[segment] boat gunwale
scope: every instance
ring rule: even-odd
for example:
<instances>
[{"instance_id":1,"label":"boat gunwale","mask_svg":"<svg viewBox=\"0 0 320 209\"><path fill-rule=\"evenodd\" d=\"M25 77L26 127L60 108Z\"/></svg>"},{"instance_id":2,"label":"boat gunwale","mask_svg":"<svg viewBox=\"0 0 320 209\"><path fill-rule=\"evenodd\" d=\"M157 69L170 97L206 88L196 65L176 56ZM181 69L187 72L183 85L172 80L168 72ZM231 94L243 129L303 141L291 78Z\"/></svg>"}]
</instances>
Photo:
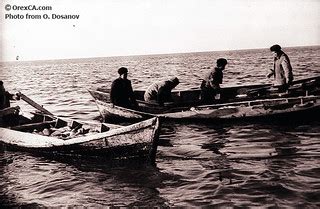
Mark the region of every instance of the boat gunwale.
<instances>
[{"instance_id":1,"label":"boat gunwale","mask_svg":"<svg viewBox=\"0 0 320 209\"><path fill-rule=\"evenodd\" d=\"M65 140L50 136L37 135L32 133L15 130L14 129L4 128L0 127L0 134L2 129L5 133L5 130L9 130L9 132L16 133L16 132L22 135L28 136L32 136L34 137L36 135L38 139L42 138L45 141L50 142L51 139L51 143L48 143L49 146L22 146L18 144L11 143L11 144L27 148L46 148L61 147L66 146L79 145L97 140L101 140L106 138L109 137L117 136L123 134L128 134L135 131L139 131L150 127L159 128L157 129L161 128L158 126L156 127L157 122L160 118L154 117L140 122L107 131L107 132L98 133L86 136L80 136L73 138ZM7 141L0 140L0 142L10 144L10 143L6 142ZM149 141L152 143L153 139ZM154 135L151 136L154 137Z\"/></svg>"}]
</instances>

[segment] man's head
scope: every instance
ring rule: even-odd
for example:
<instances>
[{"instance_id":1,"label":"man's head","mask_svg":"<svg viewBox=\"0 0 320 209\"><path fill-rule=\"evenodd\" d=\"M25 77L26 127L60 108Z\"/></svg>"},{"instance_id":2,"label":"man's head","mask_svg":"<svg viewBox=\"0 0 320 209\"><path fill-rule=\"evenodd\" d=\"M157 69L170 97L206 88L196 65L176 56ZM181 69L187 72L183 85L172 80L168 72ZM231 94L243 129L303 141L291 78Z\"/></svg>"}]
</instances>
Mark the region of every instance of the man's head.
<instances>
[{"instance_id":1,"label":"man's head","mask_svg":"<svg viewBox=\"0 0 320 209\"><path fill-rule=\"evenodd\" d=\"M169 81L171 85L171 87L172 89L176 87L180 82L178 78L176 77L171 77L173 78L169 79Z\"/></svg>"},{"instance_id":2,"label":"man's head","mask_svg":"<svg viewBox=\"0 0 320 209\"><path fill-rule=\"evenodd\" d=\"M227 64L227 60L224 58L219 58L216 62L217 67L221 69L224 69Z\"/></svg>"},{"instance_id":3,"label":"man's head","mask_svg":"<svg viewBox=\"0 0 320 209\"><path fill-rule=\"evenodd\" d=\"M276 44L270 47L270 51L273 53L274 57L275 57L282 52L281 47L280 45Z\"/></svg>"},{"instance_id":4,"label":"man's head","mask_svg":"<svg viewBox=\"0 0 320 209\"><path fill-rule=\"evenodd\" d=\"M127 78L128 70L127 68L123 67L122 67L118 69L118 74L121 76L119 77L126 78Z\"/></svg>"}]
</instances>

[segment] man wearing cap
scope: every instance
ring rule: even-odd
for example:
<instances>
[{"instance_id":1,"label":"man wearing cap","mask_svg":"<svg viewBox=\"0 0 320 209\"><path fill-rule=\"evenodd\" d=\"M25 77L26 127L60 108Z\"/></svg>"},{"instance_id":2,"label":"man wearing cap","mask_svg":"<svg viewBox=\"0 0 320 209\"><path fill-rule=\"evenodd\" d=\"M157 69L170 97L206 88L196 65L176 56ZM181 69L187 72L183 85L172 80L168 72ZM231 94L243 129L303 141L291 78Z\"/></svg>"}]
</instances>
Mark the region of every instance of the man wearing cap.
<instances>
[{"instance_id":1,"label":"man wearing cap","mask_svg":"<svg viewBox=\"0 0 320 209\"><path fill-rule=\"evenodd\" d=\"M216 98L220 95L220 84L222 84L223 78L223 69L224 71L226 64L227 66L227 60L224 58L219 58L216 62L216 66L213 71L210 71L205 77L201 84L201 90L200 99L202 103L207 104L214 102Z\"/></svg>"},{"instance_id":2,"label":"man wearing cap","mask_svg":"<svg viewBox=\"0 0 320 209\"><path fill-rule=\"evenodd\" d=\"M112 84L111 89L110 98L112 103L115 105L128 108L133 108L138 106L136 101L135 98L131 83L131 81L127 79L128 72L128 68L122 67L118 69L119 78L115 79Z\"/></svg>"},{"instance_id":3,"label":"man wearing cap","mask_svg":"<svg viewBox=\"0 0 320 209\"><path fill-rule=\"evenodd\" d=\"M282 51L281 47L277 44L270 47L270 50L273 54L274 58L274 62L273 69L271 69L271 73L268 74L268 78L272 77L273 75L274 79L274 86L278 87L280 91L286 91L290 84L292 83L293 79L292 67L290 63L289 57Z\"/></svg>"},{"instance_id":4,"label":"man wearing cap","mask_svg":"<svg viewBox=\"0 0 320 209\"><path fill-rule=\"evenodd\" d=\"M179 79L176 77L172 77L171 79L154 83L148 87L144 95L144 100L148 102L155 102L162 106L164 105L164 102L172 102L173 100L171 92L179 83Z\"/></svg>"}]
</instances>

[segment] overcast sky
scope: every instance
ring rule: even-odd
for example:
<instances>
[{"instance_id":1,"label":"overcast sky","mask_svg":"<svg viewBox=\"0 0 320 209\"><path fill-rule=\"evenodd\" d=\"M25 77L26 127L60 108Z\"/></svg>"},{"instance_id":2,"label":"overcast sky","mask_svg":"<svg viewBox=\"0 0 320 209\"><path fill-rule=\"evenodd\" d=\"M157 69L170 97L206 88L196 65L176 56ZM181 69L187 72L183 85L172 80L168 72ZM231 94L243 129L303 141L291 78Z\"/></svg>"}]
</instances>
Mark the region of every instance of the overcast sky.
<instances>
[{"instance_id":1,"label":"overcast sky","mask_svg":"<svg viewBox=\"0 0 320 209\"><path fill-rule=\"evenodd\" d=\"M188 52L227 50L259 48L267 48L271 45L277 43L284 47L297 46L320 45L320 0L89 0L1 0L1 61L15 60L17 55L22 60L59 59L89 57L100 57L124 55L158 54L165 53ZM44 5L53 7L51 11L5 11L5 4L24 6L29 5L43 6ZM40 16L53 14L80 15L79 19L70 20L44 19L36 20L26 19L26 13ZM5 19L5 14L24 15L24 19Z\"/></svg>"}]
</instances>

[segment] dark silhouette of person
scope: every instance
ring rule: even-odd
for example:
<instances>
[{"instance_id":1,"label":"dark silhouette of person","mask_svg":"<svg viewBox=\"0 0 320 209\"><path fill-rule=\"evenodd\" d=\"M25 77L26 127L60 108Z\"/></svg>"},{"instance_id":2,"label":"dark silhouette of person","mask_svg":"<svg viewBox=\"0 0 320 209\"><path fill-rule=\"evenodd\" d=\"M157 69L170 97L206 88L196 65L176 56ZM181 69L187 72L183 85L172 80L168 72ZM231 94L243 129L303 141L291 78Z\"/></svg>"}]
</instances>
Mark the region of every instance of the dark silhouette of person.
<instances>
[{"instance_id":1,"label":"dark silhouette of person","mask_svg":"<svg viewBox=\"0 0 320 209\"><path fill-rule=\"evenodd\" d=\"M118 69L118 71L119 77L112 82L110 97L112 104L123 107L130 108L135 108L138 106L135 97L134 93L132 88L131 81L127 79L128 73L128 69L124 67L122 67Z\"/></svg>"},{"instance_id":2,"label":"dark silhouette of person","mask_svg":"<svg viewBox=\"0 0 320 209\"><path fill-rule=\"evenodd\" d=\"M4 86L3 81L0 80L0 127L12 126L17 125L20 123L20 118L19 114L20 110L19 106L10 108L10 104L10 100L19 100L20 98L19 93L15 94L11 94L7 91L5 90ZM10 109L10 111L6 111L9 110Z\"/></svg>"},{"instance_id":3,"label":"dark silhouette of person","mask_svg":"<svg viewBox=\"0 0 320 209\"><path fill-rule=\"evenodd\" d=\"M223 69L224 71L226 64L227 66L227 60L224 58L219 58L216 62L216 67L211 71L207 73L201 84L200 89L201 87L201 92L200 97L201 103L207 104L209 103L213 103L215 100L216 95L220 94L220 84L222 84L223 80Z\"/></svg>"},{"instance_id":4,"label":"dark silhouette of person","mask_svg":"<svg viewBox=\"0 0 320 209\"><path fill-rule=\"evenodd\" d=\"M7 91L6 91L4 86L3 81L0 80L0 110L2 110L6 108L10 107L10 100L18 100L20 99L17 93L16 95L10 93Z\"/></svg>"}]
</instances>

